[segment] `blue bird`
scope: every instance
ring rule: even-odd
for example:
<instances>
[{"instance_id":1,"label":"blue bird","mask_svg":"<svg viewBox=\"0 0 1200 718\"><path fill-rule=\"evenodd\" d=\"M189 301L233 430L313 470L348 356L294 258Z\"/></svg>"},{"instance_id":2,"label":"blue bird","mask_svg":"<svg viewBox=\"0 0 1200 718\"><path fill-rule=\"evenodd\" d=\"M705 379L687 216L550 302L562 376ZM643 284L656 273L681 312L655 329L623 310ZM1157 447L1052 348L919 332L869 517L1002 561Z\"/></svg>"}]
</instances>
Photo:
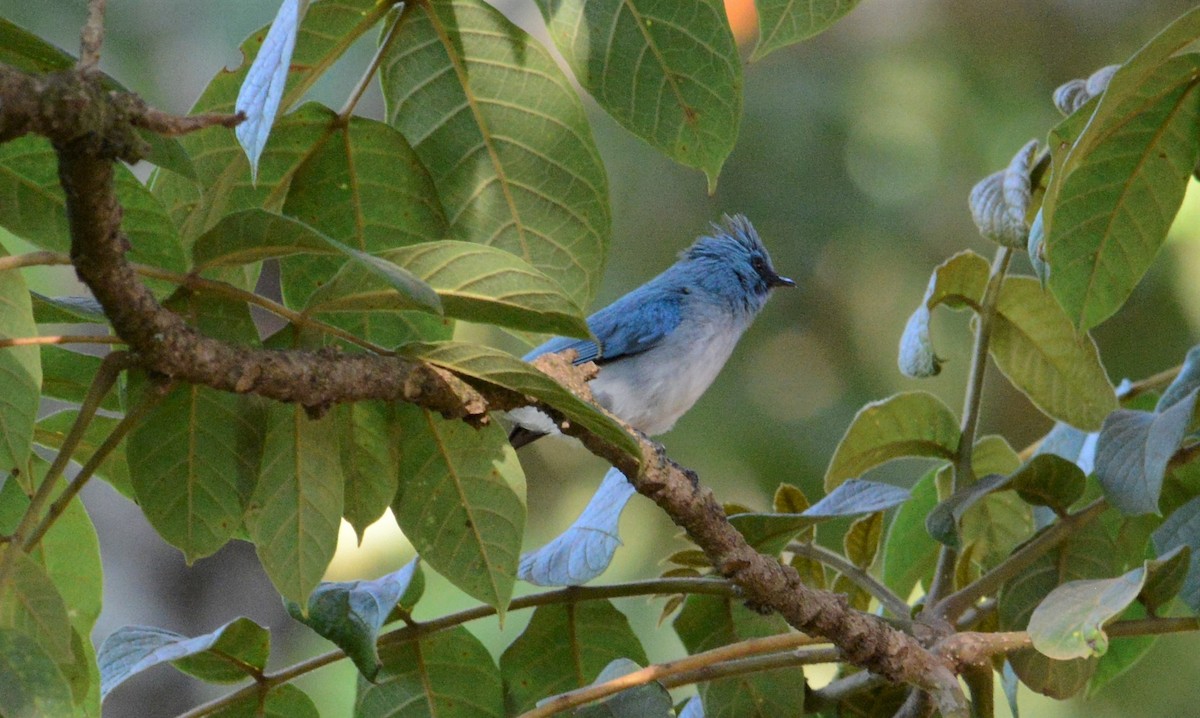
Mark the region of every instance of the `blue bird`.
<instances>
[{"instance_id":1,"label":"blue bird","mask_svg":"<svg viewBox=\"0 0 1200 718\"><path fill-rule=\"evenodd\" d=\"M713 224L713 234L699 237L669 269L589 317L587 323L594 339L555 337L525 355L526 362L541 355L573 349L577 352L576 364L593 361L601 368L598 376L589 383L595 399L608 410L648 436L667 432L708 388L775 287L795 287L795 281L778 275L755 229L743 215L735 215ZM558 432L548 415L526 407L509 413L515 424L509 439L518 448L544 435Z\"/></svg>"}]
</instances>

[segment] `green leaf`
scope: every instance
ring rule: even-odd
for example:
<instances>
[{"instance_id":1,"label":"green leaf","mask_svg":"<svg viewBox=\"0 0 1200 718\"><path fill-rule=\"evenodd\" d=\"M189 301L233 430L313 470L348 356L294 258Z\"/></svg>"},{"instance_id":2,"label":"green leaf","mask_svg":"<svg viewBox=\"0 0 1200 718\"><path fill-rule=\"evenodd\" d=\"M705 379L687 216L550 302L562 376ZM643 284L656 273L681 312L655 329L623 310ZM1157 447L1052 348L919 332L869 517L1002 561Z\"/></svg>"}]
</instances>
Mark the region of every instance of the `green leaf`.
<instances>
[{"instance_id":1,"label":"green leaf","mask_svg":"<svg viewBox=\"0 0 1200 718\"><path fill-rule=\"evenodd\" d=\"M160 628L145 626L125 626L115 631L104 640L97 654L101 677L101 695L105 696L130 677L144 670L170 661L179 669L208 681L219 682L234 682L249 677L252 670L263 671L269 651L269 634L266 629L243 617L226 624L210 633L191 638Z\"/></svg>"},{"instance_id":2,"label":"green leaf","mask_svg":"<svg viewBox=\"0 0 1200 718\"><path fill-rule=\"evenodd\" d=\"M1101 363L1097 349L1090 336L1076 332L1063 310L1034 278L1014 276L1005 279L1000 291L990 346L991 355L1005 376L1041 410L1051 417L1085 430L1097 430L1106 416L1118 406L1114 390Z\"/></svg>"},{"instance_id":3,"label":"green leaf","mask_svg":"<svg viewBox=\"0 0 1200 718\"><path fill-rule=\"evenodd\" d=\"M992 474L981 478L973 484L961 488L945 500L939 503L926 517L926 528L930 536L946 546L958 548L962 545L959 539L959 525L968 511L995 491L1008 488L1009 478L1000 474Z\"/></svg>"},{"instance_id":4,"label":"green leaf","mask_svg":"<svg viewBox=\"0 0 1200 718\"><path fill-rule=\"evenodd\" d=\"M334 554L343 506L344 479L338 459L338 438L333 417L311 420L299 404L274 404L268 408L265 438L258 484L247 505L246 525L265 570L282 596L297 603L305 602L310 591L317 586Z\"/></svg>"},{"instance_id":5,"label":"green leaf","mask_svg":"<svg viewBox=\"0 0 1200 718\"><path fill-rule=\"evenodd\" d=\"M975 544L973 557L984 570L989 570L1007 557L1020 544L1029 538L1035 528L1031 507L1012 492L1005 491L989 495L966 511L962 520L961 536L964 545Z\"/></svg>"},{"instance_id":6,"label":"green leaf","mask_svg":"<svg viewBox=\"0 0 1200 718\"><path fill-rule=\"evenodd\" d=\"M513 390L542 400L562 413L566 419L576 423L626 451L632 457L641 458L640 444L614 421L593 406L579 399L559 384L526 363L509 355L482 345L452 342L410 344L401 348L400 353L447 369L461 376Z\"/></svg>"},{"instance_id":7,"label":"green leaf","mask_svg":"<svg viewBox=\"0 0 1200 718\"><path fill-rule=\"evenodd\" d=\"M524 632L505 650L500 659L500 670L504 681L506 710L514 715L534 708L539 700L587 685L613 661L620 658L628 658L640 664L648 664L645 653L627 618L607 600L541 606L537 608Z\"/></svg>"},{"instance_id":8,"label":"green leaf","mask_svg":"<svg viewBox=\"0 0 1200 718\"><path fill-rule=\"evenodd\" d=\"M405 417L400 486L392 506L398 523L426 562L462 590L503 613L513 592L525 520L524 476L502 429L494 422L477 429L459 421L446 420L423 409L407 405L400 408Z\"/></svg>"},{"instance_id":9,"label":"green leaf","mask_svg":"<svg viewBox=\"0 0 1200 718\"><path fill-rule=\"evenodd\" d=\"M0 685L5 687L0 693L0 714L13 717L36 716L67 716L72 714L72 695L70 686L57 666L55 661L35 639L20 630L0 626Z\"/></svg>"},{"instance_id":10,"label":"green leaf","mask_svg":"<svg viewBox=\"0 0 1200 718\"><path fill-rule=\"evenodd\" d=\"M547 52L497 10L477 0L436 0L406 8L396 32L407 41L393 43L384 56L380 74L389 122L407 137L432 176L450 223L451 237L496 247L511 252L538 269L557 278L577 306L589 305L599 285L611 225L607 180L580 98Z\"/></svg>"},{"instance_id":11,"label":"green leaf","mask_svg":"<svg viewBox=\"0 0 1200 718\"><path fill-rule=\"evenodd\" d=\"M7 560L6 552L13 551L17 555L12 559L13 567L6 585L0 588L0 629L15 629L23 632L35 639L49 657L59 664L68 663L72 660L71 634L72 629L66 606L54 583L41 564L27 554L14 548L11 544L0 545L0 560Z\"/></svg>"},{"instance_id":12,"label":"green leaf","mask_svg":"<svg viewBox=\"0 0 1200 718\"><path fill-rule=\"evenodd\" d=\"M125 442L131 485L146 518L164 540L181 550L188 563L217 552L241 526L245 505L257 477L263 431L257 413L250 410L253 399L192 384L179 384L132 429ZM156 391L139 371L130 375L130 396L141 397L148 391Z\"/></svg>"},{"instance_id":13,"label":"green leaf","mask_svg":"<svg viewBox=\"0 0 1200 718\"><path fill-rule=\"evenodd\" d=\"M361 270L360 281L368 277L378 281L380 291L394 297L403 308L419 308L441 313L441 303L434 290L408 270L378 256L368 254L337 241L295 219L258 209L249 209L225 216L195 242L193 256L200 268L232 266L256 262L266 258L305 252L340 254Z\"/></svg>"},{"instance_id":14,"label":"green leaf","mask_svg":"<svg viewBox=\"0 0 1200 718\"><path fill-rule=\"evenodd\" d=\"M31 557L41 566L61 597L72 627L83 636L89 636L101 611L103 592L103 575L99 541L94 527L81 499L75 497L42 538Z\"/></svg>"},{"instance_id":15,"label":"green leaf","mask_svg":"<svg viewBox=\"0 0 1200 718\"><path fill-rule=\"evenodd\" d=\"M990 270L986 260L975 252L965 251L955 255L938 266L932 274L922 303L907 321L900 343L898 364L902 374L915 378L934 376L940 373L941 361L934 352L929 327L931 312L937 305L944 303L953 308L967 306L978 307L989 280Z\"/></svg>"},{"instance_id":16,"label":"green leaf","mask_svg":"<svg viewBox=\"0 0 1200 718\"><path fill-rule=\"evenodd\" d=\"M40 247L65 253L70 247L69 229L65 212L65 199L59 181L57 156L47 139L31 135L0 145L0 225L22 238ZM183 252L176 229L163 206L126 166L118 164L114 167L116 195L124 210L121 227L131 241L129 260L174 271L183 271L185 265Z\"/></svg>"},{"instance_id":17,"label":"green leaf","mask_svg":"<svg viewBox=\"0 0 1200 718\"><path fill-rule=\"evenodd\" d=\"M587 328L581 311L557 283L519 258L502 250L471 243L446 240L382 252L379 256L405 268L431 285L436 290L447 316L531 331L560 333L572 336L587 336ZM347 265L309 297L308 311L316 313L344 311L397 310L412 307L360 268Z\"/></svg>"},{"instance_id":18,"label":"green leaf","mask_svg":"<svg viewBox=\"0 0 1200 718\"><path fill-rule=\"evenodd\" d=\"M722 715L764 718L794 714L804 707L805 681L802 669L797 666L721 679L702 684L701 689L706 715ZM786 622L776 614L763 615L752 611L739 602L723 597L694 594L687 597L683 609L673 622L673 627L690 655L747 639L780 634L789 631Z\"/></svg>"},{"instance_id":19,"label":"green leaf","mask_svg":"<svg viewBox=\"0 0 1200 718\"><path fill-rule=\"evenodd\" d=\"M0 383L4 388L0 393L0 474L6 474L13 470L25 467L31 451L35 421L39 403L39 391L43 378L38 347L30 345L0 349ZM18 269L0 272L0 337L9 338L38 336L39 332L33 318L32 303L23 278ZM0 246L0 257L8 256ZM9 145L0 145L1 152Z\"/></svg>"},{"instance_id":20,"label":"green leaf","mask_svg":"<svg viewBox=\"0 0 1200 718\"><path fill-rule=\"evenodd\" d=\"M34 440L36 444L57 452L79 414L76 410L64 410L47 415L40 419L35 427ZM125 444L121 443L110 453L108 458L97 468L96 475L107 481L124 496L132 500L136 500L131 481L126 457ZM90 457L108 437L120 420L100 415L93 417L77 449L77 455Z\"/></svg>"},{"instance_id":21,"label":"green leaf","mask_svg":"<svg viewBox=\"0 0 1200 718\"><path fill-rule=\"evenodd\" d=\"M573 711L571 715L580 718L673 718L674 714L671 696L660 682L655 681L626 689L609 697L598 703L587 705ZM600 672L593 685L607 683L639 670L643 667L630 659L619 658L614 660Z\"/></svg>"},{"instance_id":22,"label":"green leaf","mask_svg":"<svg viewBox=\"0 0 1200 718\"><path fill-rule=\"evenodd\" d=\"M819 523L821 519L800 514L764 513L753 512L736 514L728 517L731 525L741 533L749 545L757 551L769 555L776 555L801 533Z\"/></svg>"},{"instance_id":23,"label":"green leaf","mask_svg":"<svg viewBox=\"0 0 1200 718\"><path fill-rule=\"evenodd\" d=\"M194 161L197 182L159 173L152 184L188 242L206 230L225 214L250 207L280 208L293 173L331 130L326 110L311 104L277 119L258 163L257 182L251 180L249 164L233 133L222 127L209 128L184 136L180 141ZM378 23L393 6L373 0L317 0L311 3L299 28L280 107L282 113L294 106L321 76L356 40ZM240 47L244 62L236 71L220 70L191 109L192 114L207 112L233 112L237 95L268 31L265 27L251 34Z\"/></svg>"},{"instance_id":24,"label":"green leaf","mask_svg":"<svg viewBox=\"0 0 1200 718\"><path fill-rule=\"evenodd\" d=\"M868 404L858 412L838 446L825 475L824 483L827 493L848 479L857 477L869 469L896 458L920 456L948 459L954 456L960 434L957 420L952 411L938 398L925 392L907 392Z\"/></svg>"},{"instance_id":25,"label":"green leaf","mask_svg":"<svg viewBox=\"0 0 1200 718\"><path fill-rule=\"evenodd\" d=\"M1018 470L1012 477L1012 487L1024 501L1032 505L1047 506L1059 513L1064 512L1082 496L1086 485L1086 477L1081 469L1074 463L1054 454L1044 453L1037 455Z\"/></svg>"},{"instance_id":26,"label":"green leaf","mask_svg":"<svg viewBox=\"0 0 1200 718\"><path fill-rule=\"evenodd\" d=\"M603 573L607 569L616 550L621 544L618 530L620 517L628 501L637 491L620 470L613 468L607 472L600 486L581 514L567 530L542 547L522 555L518 570L518 577L527 582L542 586L558 586L581 585Z\"/></svg>"},{"instance_id":27,"label":"green leaf","mask_svg":"<svg viewBox=\"0 0 1200 718\"><path fill-rule=\"evenodd\" d=\"M1123 97L1104 98L1063 165L1063 176L1045 202L1054 205L1052 223L1047 227L1046 252L1051 271L1048 284L1074 325L1086 330L1107 318L1124 303L1155 257L1181 203L1188 180L1200 154L1200 137L1193 131L1200 116L1200 94L1194 92L1200 57L1185 54L1165 61L1141 80L1139 88Z\"/></svg>"},{"instance_id":28,"label":"green leaf","mask_svg":"<svg viewBox=\"0 0 1200 718\"><path fill-rule=\"evenodd\" d=\"M1103 628L1105 623L1120 615L1138 596L1145 582L1147 569L1144 565L1116 578L1072 581L1057 587L1039 604L1030 617L1027 629L1034 647L1043 655L1060 660L1101 656L1107 651L1108 640Z\"/></svg>"},{"instance_id":29,"label":"green leaf","mask_svg":"<svg viewBox=\"0 0 1200 718\"><path fill-rule=\"evenodd\" d=\"M1095 473L1109 501L1120 511L1128 515L1158 513L1163 480L1170 459L1180 445L1191 422L1198 394L1194 392L1159 414L1121 409L1113 412L1104 422L1096 448Z\"/></svg>"},{"instance_id":30,"label":"green leaf","mask_svg":"<svg viewBox=\"0 0 1200 718\"><path fill-rule=\"evenodd\" d=\"M107 324L108 320L101 305L91 296L71 296L49 297L30 291L33 304L34 319L38 323L56 323L73 324L82 322L100 324Z\"/></svg>"},{"instance_id":31,"label":"green leaf","mask_svg":"<svg viewBox=\"0 0 1200 718\"><path fill-rule=\"evenodd\" d=\"M40 358L42 370L42 391L43 395L75 404L81 404L101 364L101 358L97 356L73 351L57 345L48 344L40 347ZM110 391L101 402L101 408L111 411L119 411L121 407L119 393Z\"/></svg>"},{"instance_id":32,"label":"green leaf","mask_svg":"<svg viewBox=\"0 0 1200 718\"><path fill-rule=\"evenodd\" d=\"M505 717L503 691L500 673L487 649L461 625L415 641L393 644L381 648L380 655L384 665L374 685L359 676L354 711L354 718L391 718L399 716L436 716L440 718L501 718Z\"/></svg>"},{"instance_id":33,"label":"green leaf","mask_svg":"<svg viewBox=\"0 0 1200 718\"><path fill-rule=\"evenodd\" d=\"M281 684L264 694L255 694L235 702L211 714L212 718L321 718L318 710L312 700L303 691L291 684Z\"/></svg>"},{"instance_id":34,"label":"green leaf","mask_svg":"<svg viewBox=\"0 0 1200 718\"><path fill-rule=\"evenodd\" d=\"M310 595L305 610L292 601L287 604L289 614L344 650L367 681L373 681L382 666L376 648L376 643L380 630L408 588L417 570L419 559L415 559L399 570L372 581L322 582Z\"/></svg>"},{"instance_id":35,"label":"green leaf","mask_svg":"<svg viewBox=\"0 0 1200 718\"><path fill-rule=\"evenodd\" d=\"M1033 611L1051 591L1067 581L1092 579L1111 575L1114 546L1103 526L1093 522L1082 526L1063 542L1040 558L1001 589L997 606L1000 630L1025 630ZM1010 655L1010 662L1023 683L1034 691L1059 699L1067 698L1083 688L1096 667L1096 658L1083 658L1066 661L1055 661L1031 649L1023 649Z\"/></svg>"},{"instance_id":36,"label":"green leaf","mask_svg":"<svg viewBox=\"0 0 1200 718\"><path fill-rule=\"evenodd\" d=\"M1156 643L1158 636L1145 635L1143 636L1124 636L1119 640L1109 644L1108 650L1100 659L1087 687L1087 697L1094 697L1106 686L1138 663ZM1127 619L1143 618L1147 614L1135 603L1122 616Z\"/></svg>"},{"instance_id":37,"label":"green leaf","mask_svg":"<svg viewBox=\"0 0 1200 718\"><path fill-rule=\"evenodd\" d=\"M799 42L821 33L857 6L859 0L757 0L755 4L758 14L759 36L750 61L756 61L776 50Z\"/></svg>"},{"instance_id":38,"label":"green leaf","mask_svg":"<svg viewBox=\"0 0 1200 718\"><path fill-rule=\"evenodd\" d=\"M537 0L550 35L580 83L620 125L679 163L705 171L712 192L721 168L736 142L742 111L742 71L736 45L720 0L688 0L684 2L663 2L659 0Z\"/></svg>"},{"instance_id":39,"label":"green leaf","mask_svg":"<svg viewBox=\"0 0 1200 718\"><path fill-rule=\"evenodd\" d=\"M361 543L365 530L383 515L397 491L400 459L401 427L395 416L394 404L381 402L356 402L337 405L332 411L339 441L339 457L345 481L344 494L344 516L355 530Z\"/></svg>"},{"instance_id":40,"label":"green leaf","mask_svg":"<svg viewBox=\"0 0 1200 718\"><path fill-rule=\"evenodd\" d=\"M863 569L868 569L875 560L883 535L883 512L875 512L854 521L843 538L843 546L845 555L853 563Z\"/></svg>"},{"instance_id":41,"label":"green leaf","mask_svg":"<svg viewBox=\"0 0 1200 718\"><path fill-rule=\"evenodd\" d=\"M937 491L934 479L937 470L925 473L913 486L910 499L900 506L890 524L884 546L882 577L885 583L902 597L907 596L918 582L924 581L926 586L931 579L938 555L938 546L931 538L925 528L925 518L937 503Z\"/></svg>"}]
</instances>

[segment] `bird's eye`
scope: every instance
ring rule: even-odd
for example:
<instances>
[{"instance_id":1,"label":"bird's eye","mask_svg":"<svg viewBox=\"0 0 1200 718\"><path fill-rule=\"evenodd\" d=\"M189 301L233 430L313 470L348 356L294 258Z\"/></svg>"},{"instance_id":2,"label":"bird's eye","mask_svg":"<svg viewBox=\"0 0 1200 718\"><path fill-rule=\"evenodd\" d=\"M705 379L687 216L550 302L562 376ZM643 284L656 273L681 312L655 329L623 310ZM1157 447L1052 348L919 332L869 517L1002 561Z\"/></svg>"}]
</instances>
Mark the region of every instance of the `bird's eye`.
<instances>
[{"instance_id":1,"label":"bird's eye","mask_svg":"<svg viewBox=\"0 0 1200 718\"><path fill-rule=\"evenodd\" d=\"M752 266L756 271L760 273L764 270L765 266L765 260L760 256L754 256L751 262Z\"/></svg>"}]
</instances>

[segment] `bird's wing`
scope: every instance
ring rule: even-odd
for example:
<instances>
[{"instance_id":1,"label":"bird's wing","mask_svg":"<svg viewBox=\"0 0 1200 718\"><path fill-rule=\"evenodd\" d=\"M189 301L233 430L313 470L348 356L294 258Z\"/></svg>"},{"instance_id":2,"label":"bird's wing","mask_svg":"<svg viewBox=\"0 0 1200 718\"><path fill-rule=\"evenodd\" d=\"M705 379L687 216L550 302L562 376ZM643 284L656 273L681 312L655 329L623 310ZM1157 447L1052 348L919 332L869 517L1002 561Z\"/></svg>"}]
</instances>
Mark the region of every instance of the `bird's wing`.
<instances>
[{"instance_id":1,"label":"bird's wing","mask_svg":"<svg viewBox=\"0 0 1200 718\"><path fill-rule=\"evenodd\" d=\"M575 349L578 353L575 364L591 361L601 364L649 350L658 344L679 325L681 316L682 294L675 291L666 291L647 285L624 296L588 318L588 325L595 339L553 338L530 352L524 358L529 361L543 354Z\"/></svg>"}]
</instances>

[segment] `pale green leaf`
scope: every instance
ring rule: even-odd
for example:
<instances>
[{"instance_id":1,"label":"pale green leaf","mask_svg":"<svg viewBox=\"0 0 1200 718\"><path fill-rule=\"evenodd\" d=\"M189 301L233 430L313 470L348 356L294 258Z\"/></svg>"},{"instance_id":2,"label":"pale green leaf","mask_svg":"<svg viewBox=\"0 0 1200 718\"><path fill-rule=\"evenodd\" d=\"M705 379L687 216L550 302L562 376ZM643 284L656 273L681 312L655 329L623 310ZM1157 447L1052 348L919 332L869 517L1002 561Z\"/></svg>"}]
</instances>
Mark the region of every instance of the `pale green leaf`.
<instances>
[{"instance_id":1,"label":"pale green leaf","mask_svg":"<svg viewBox=\"0 0 1200 718\"><path fill-rule=\"evenodd\" d=\"M826 491L831 491L848 479L858 477L868 470L893 459L908 457L952 458L957 448L960 432L955 414L938 398L925 392L907 392L868 404L858 412L838 446L827 470L824 481Z\"/></svg>"},{"instance_id":2,"label":"pale green leaf","mask_svg":"<svg viewBox=\"0 0 1200 718\"><path fill-rule=\"evenodd\" d=\"M72 695L70 686L53 659L42 646L29 635L17 629L0 627L0 685L5 687L0 693L0 714L17 717L67 716L72 714Z\"/></svg>"},{"instance_id":3,"label":"pale green leaf","mask_svg":"<svg viewBox=\"0 0 1200 718\"><path fill-rule=\"evenodd\" d=\"M1034 647L1042 654L1054 659L1063 660L1103 655L1107 651L1108 640L1103 628L1105 623L1120 615L1128 605L1136 599L1145 582L1146 568L1142 566L1115 578L1071 581L1058 587L1043 599L1030 617L1027 629Z\"/></svg>"},{"instance_id":4,"label":"pale green leaf","mask_svg":"<svg viewBox=\"0 0 1200 718\"><path fill-rule=\"evenodd\" d=\"M404 134L432 175L448 219L452 238L498 247L511 252L543 272L558 278L576 305L589 305L598 287L611 226L607 181L580 99L547 51L497 10L477 0L435 0L405 8L397 31L404 41L394 43L384 57L380 72L389 121Z\"/></svg>"},{"instance_id":5,"label":"pale green leaf","mask_svg":"<svg viewBox=\"0 0 1200 718\"><path fill-rule=\"evenodd\" d=\"M1118 406L1115 392L1101 362L1095 344L1089 335L1077 332L1062 309L1033 277L1012 276L1005 279L1000 291L990 346L991 355L1002 372L1041 410L1051 417L1085 430L1097 430L1108 414Z\"/></svg>"},{"instance_id":6,"label":"pale green leaf","mask_svg":"<svg viewBox=\"0 0 1200 718\"><path fill-rule=\"evenodd\" d=\"M0 587L0 629L17 629L33 637L56 663L66 663L72 661L73 653L71 643L72 627L64 600L43 566L30 556L8 544L0 545L0 560L12 560L12 569L5 586ZM16 552L15 557L8 557L6 552Z\"/></svg>"},{"instance_id":7,"label":"pale green leaf","mask_svg":"<svg viewBox=\"0 0 1200 718\"><path fill-rule=\"evenodd\" d=\"M30 455L41 386L43 378L38 347L32 345L0 349L0 421L0 474L6 474L15 469L24 469ZM33 315L30 295L18 269L0 272L0 337L7 338L31 337L39 334ZM0 258L8 255L0 246ZM7 146L0 144L0 151Z\"/></svg>"}]
</instances>

